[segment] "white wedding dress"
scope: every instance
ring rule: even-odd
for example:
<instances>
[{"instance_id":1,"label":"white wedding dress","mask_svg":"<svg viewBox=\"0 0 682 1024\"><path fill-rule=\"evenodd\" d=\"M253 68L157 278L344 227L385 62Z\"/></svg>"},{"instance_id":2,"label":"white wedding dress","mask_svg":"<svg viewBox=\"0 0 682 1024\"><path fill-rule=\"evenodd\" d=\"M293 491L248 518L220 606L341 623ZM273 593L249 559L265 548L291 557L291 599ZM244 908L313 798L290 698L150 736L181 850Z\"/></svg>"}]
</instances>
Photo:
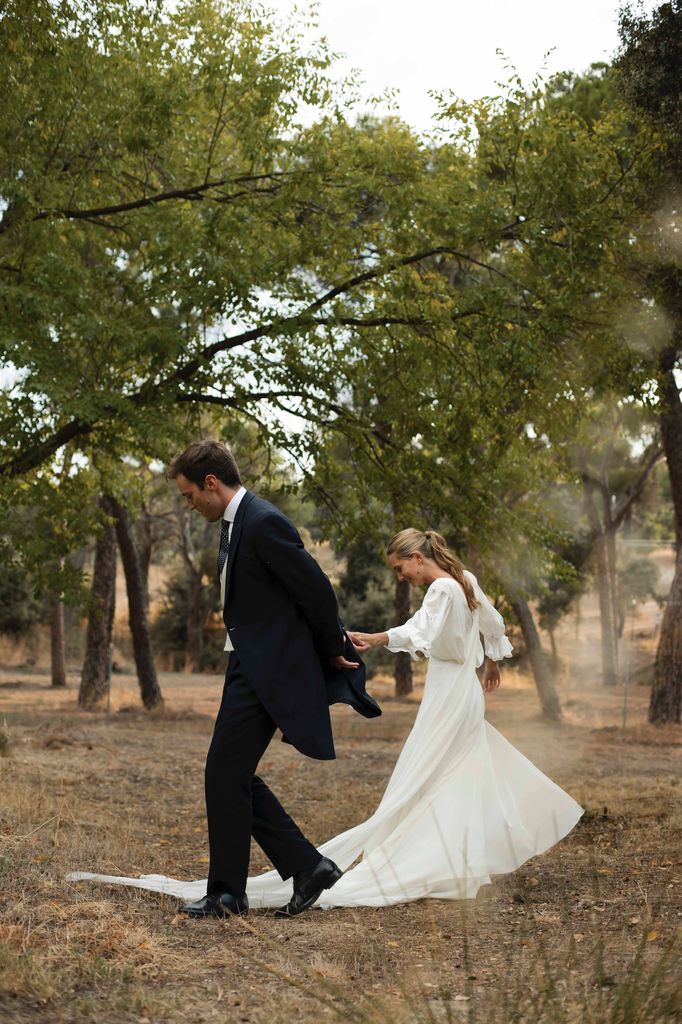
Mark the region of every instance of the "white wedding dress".
<instances>
[{"instance_id":1,"label":"white wedding dress","mask_svg":"<svg viewBox=\"0 0 682 1024\"><path fill-rule=\"evenodd\" d=\"M429 657L423 700L378 808L370 818L319 846L320 852L333 860L346 872L333 888L323 893L317 904L324 907L384 906L424 898L455 899L472 898L493 875L511 872L532 857L548 849L571 830L583 812L579 804L541 772L484 719L484 697L475 669L483 660L479 631L483 634L486 655L497 661L512 654L502 619L480 589L473 574L467 573L480 605L472 615L460 585L452 578L439 578L430 585L420 609L406 624L389 630L389 649ZM130 878L75 872L68 877L72 880L87 879L138 887L188 900L200 899L206 893L206 880L182 881L159 875ZM273 908L285 904L291 896L292 881L283 882L276 870L248 879L247 892L251 908Z\"/></svg>"}]
</instances>

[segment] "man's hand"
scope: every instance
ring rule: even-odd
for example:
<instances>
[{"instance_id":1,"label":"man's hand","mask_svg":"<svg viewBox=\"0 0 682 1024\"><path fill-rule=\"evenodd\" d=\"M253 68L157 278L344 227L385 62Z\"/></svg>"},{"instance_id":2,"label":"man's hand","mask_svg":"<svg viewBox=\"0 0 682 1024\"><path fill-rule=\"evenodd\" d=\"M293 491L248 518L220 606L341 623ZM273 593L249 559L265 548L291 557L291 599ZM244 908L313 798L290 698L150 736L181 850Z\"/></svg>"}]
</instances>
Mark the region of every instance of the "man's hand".
<instances>
[{"instance_id":1,"label":"man's hand","mask_svg":"<svg viewBox=\"0 0 682 1024\"><path fill-rule=\"evenodd\" d=\"M486 658L485 665L485 669L482 684L485 693L489 693L499 687L501 681L499 669L497 663Z\"/></svg>"},{"instance_id":2,"label":"man's hand","mask_svg":"<svg viewBox=\"0 0 682 1024\"><path fill-rule=\"evenodd\" d=\"M335 657L331 659L331 663L337 668L358 668L360 663L356 662L351 662L347 660L344 656L340 655Z\"/></svg>"}]
</instances>

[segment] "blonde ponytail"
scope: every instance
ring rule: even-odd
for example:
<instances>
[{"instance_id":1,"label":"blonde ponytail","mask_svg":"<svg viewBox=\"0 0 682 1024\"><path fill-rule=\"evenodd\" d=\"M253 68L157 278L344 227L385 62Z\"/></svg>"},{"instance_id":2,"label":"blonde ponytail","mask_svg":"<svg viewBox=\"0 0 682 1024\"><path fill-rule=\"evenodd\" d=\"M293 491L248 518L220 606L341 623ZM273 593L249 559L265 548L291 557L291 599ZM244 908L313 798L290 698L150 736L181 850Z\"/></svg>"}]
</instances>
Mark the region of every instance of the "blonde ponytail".
<instances>
[{"instance_id":1,"label":"blonde ponytail","mask_svg":"<svg viewBox=\"0 0 682 1024\"><path fill-rule=\"evenodd\" d=\"M454 553L449 549L443 536L435 531L429 530L423 532L409 527L395 535L390 542L386 550L387 555L393 554L401 558L407 558L418 551L423 557L432 559L442 569L458 582L463 589L469 609L473 611L479 606L472 584L464 574L464 566Z\"/></svg>"}]
</instances>

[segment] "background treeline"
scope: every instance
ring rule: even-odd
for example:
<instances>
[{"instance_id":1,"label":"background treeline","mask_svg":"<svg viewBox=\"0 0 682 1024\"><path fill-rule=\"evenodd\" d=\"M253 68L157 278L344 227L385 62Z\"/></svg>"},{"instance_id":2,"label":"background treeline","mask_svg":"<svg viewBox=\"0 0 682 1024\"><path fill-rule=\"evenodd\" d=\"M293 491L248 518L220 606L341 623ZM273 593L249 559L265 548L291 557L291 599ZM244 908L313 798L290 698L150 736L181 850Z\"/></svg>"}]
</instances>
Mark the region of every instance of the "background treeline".
<instances>
[{"instance_id":1,"label":"background treeline","mask_svg":"<svg viewBox=\"0 0 682 1024\"><path fill-rule=\"evenodd\" d=\"M191 438L209 432L233 441L249 483L281 503L343 559L342 600L368 627L409 614L409 591L389 581L381 562L382 543L397 529L414 522L439 528L519 624L545 713L556 718L561 710L537 622L551 630L592 573L599 593L604 683L616 682L624 603L656 588L650 566L622 564L615 538L626 529L676 544L677 566L662 617L650 712L652 722L680 721L682 693L682 409L679 390L682 319L680 244L682 8L664 3L649 16L624 8L620 14L621 47L612 64L525 85L513 76L502 95L468 103L440 94L430 137L419 137L398 119L357 118L354 83L339 82L325 46L305 47L299 24L282 25L239 2L204 0L173 6L108 0L92 5L8 2L0 13L1 83L13 100L0 127L0 341L4 366L0 396L0 494L5 572L2 616L32 617L38 599L51 623L57 682L64 606L86 602L89 612L80 701L94 707L106 693L116 558L125 571L133 651L145 707L161 704L151 633L165 650L184 645L188 668L202 667L205 626L216 606L210 579L214 541L172 504L162 467ZM166 607L150 627L148 576L155 549L169 569ZM410 662L396 658L397 692L410 690ZM83 552L95 539L91 570L83 575ZM302 108L315 113L311 123L299 123Z\"/></svg>"}]
</instances>

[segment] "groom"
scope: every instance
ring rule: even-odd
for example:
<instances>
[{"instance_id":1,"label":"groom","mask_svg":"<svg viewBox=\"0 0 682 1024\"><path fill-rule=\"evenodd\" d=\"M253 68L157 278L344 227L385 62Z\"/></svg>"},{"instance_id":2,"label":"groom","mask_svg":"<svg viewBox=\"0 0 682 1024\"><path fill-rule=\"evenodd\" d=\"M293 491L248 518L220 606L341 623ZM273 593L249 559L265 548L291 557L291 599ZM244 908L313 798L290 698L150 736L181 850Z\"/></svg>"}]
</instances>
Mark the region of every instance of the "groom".
<instances>
[{"instance_id":1,"label":"groom","mask_svg":"<svg viewBox=\"0 0 682 1024\"><path fill-rule=\"evenodd\" d=\"M246 891L251 834L284 879L293 877L293 897L276 915L290 917L305 911L341 877L342 871L312 845L255 770L277 727L283 731L283 739L311 758L335 758L328 702L343 699L369 718L381 712L364 691L364 672L359 684L352 671L362 668L339 624L335 594L329 580L303 546L296 529L277 508L244 488L231 450L220 442L207 440L194 443L172 461L169 472L188 506L212 522L222 523L217 568L227 634L225 650L230 652L224 691L206 763L205 787L210 853L207 895L180 908L191 917L220 917L248 912ZM322 666L333 676L334 695L330 697Z\"/></svg>"}]
</instances>

